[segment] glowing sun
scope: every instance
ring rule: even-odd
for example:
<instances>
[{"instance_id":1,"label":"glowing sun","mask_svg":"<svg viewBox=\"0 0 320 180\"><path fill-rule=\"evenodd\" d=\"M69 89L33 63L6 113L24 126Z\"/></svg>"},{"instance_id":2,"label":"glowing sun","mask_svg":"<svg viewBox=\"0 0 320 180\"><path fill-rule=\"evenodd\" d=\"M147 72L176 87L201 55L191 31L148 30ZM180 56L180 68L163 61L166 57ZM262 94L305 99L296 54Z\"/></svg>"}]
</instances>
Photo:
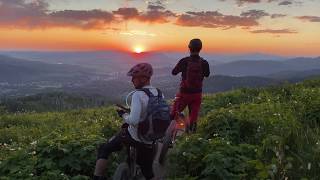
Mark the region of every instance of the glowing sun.
<instances>
[{"instance_id":1,"label":"glowing sun","mask_svg":"<svg viewBox=\"0 0 320 180\"><path fill-rule=\"evenodd\" d=\"M136 53L140 53L144 52L144 48L140 46L135 46L137 47L134 47L133 51Z\"/></svg>"}]
</instances>

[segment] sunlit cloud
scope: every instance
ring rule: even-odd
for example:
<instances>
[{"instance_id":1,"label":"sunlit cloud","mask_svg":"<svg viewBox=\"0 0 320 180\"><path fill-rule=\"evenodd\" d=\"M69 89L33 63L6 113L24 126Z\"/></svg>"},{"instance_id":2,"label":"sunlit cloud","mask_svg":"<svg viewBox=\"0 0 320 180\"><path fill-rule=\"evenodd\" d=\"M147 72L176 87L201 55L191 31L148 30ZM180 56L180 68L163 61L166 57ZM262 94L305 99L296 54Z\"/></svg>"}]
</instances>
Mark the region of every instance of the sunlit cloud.
<instances>
[{"instance_id":1,"label":"sunlit cloud","mask_svg":"<svg viewBox=\"0 0 320 180\"><path fill-rule=\"evenodd\" d=\"M110 28L110 26L115 26L123 21L127 21L131 20L138 21L142 23L156 23L160 24L169 23L186 27L193 27L216 28L227 29L239 27L243 29L250 29L250 27L261 25L260 24L259 20L265 17L270 17L271 19L285 17L285 14L270 14L263 10L258 10L254 9L245 11L237 15L224 14L218 11L186 11L188 12L178 14L166 9L165 4L170 1L146 1L147 9L140 11L134 7L122 7L113 11L109 11L97 9L87 10L60 10L58 11L48 10L49 4L44 1L36 0L31 1L27 0L0 0L0 27L19 28L23 29L30 28L53 28L57 27L62 28L76 28L86 30L104 30ZM314 22L319 22L320 17L316 16L300 16L295 18L305 21ZM277 0L237 0L238 3L254 3L279 1ZM133 35L154 36L154 34L131 32L122 32ZM279 3L288 4L296 1L283 0ZM232 0L223 0L227 2Z\"/></svg>"},{"instance_id":2,"label":"sunlit cloud","mask_svg":"<svg viewBox=\"0 0 320 180\"><path fill-rule=\"evenodd\" d=\"M259 34L263 33L274 34L293 34L298 33L297 31L288 29L261 29L263 30L259 30L249 31L252 33Z\"/></svg>"},{"instance_id":3,"label":"sunlit cloud","mask_svg":"<svg viewBox=\"0 0 320 180\"><path fill-rule=\"evenodd\" d=\"M161 10L165 10L165 7L158 5L148 5L148 9L151 10L157 11Z\"/></svg>"},{"instance_id":4,"label":"sunlit cloud","mask_svg":"<svg viewBox=\"0 0 320 180\"><path fill-rule=\"evenodd\" d=\"M83 29L104 29L111 24L119 23L123 20L128 20L135 19L142 22L155 23L168 23L170 17L176 17L175 13L171 12L160 6L155 6L149 5L148 10L144 12L140 12L135 8L119 8L118 10L110 12L108 11L98 9L88 10L73 10L51 11L48 10L48 4L42 1L11 0L13 1L5 0L0 0L0 27L15 28L22 28L20 29L29 28L40 28L67 27Z\"/></svg>"},{"instance_id":5,"label":"sunlit cloud","mask_svg":"<svg viewBox=\"0 0 320 180\"><path fill-rule=\"evenodd\" d=\"M259 19L265 16L269 16L270 15L263 10L248 10L250 11L242 12L240 16L245 17L257 19Z\"/></svg>"},{"instance_id":6,"label":"sunlit cloud","mask_svg":"<svg viewBox=\"0 0 320 180\"><path fill-rule=\"evenodd\" d=\"M225 15L217 11L188 12L179 16L177 20L176 24L182 26L196 26L210 28L220 28L227 29L237 27L248 27L255 26L259 25L259 24L258 20L263 17L269 15L269 14L261 10L252 10L241 13L240 16L230 15Z\"/></svg>"},{"instance_id":7,"label":"sunlit cloud","mask_svg":"<svg viewBox=\"0 0 320 180\"><path fill-rule=\"evenodd\" d=\"M119 15L124 19L126 20L136 18L139 16L139 13L137 9L135 8L120 8L116 11L114 11L112 12L116 15Z\"/></svg>"},{"instance_id":8,"label":"sunlit cloud","mask_svg":"<svg viewBox=\"0 0 320 180\"><path fill-rule=\"evenodd\" d=\"M239 6L244 6L246 4L251 4L264 3L268 3L277 2L279 6L285 6L295 4L301 5L302 3L301 1L291 0L219 0L222 1L228 1L228 2L232 1L237 2L235 3Z\"/></svg>"},{"instance_id":9,"label":"sunlit cloud","mask_svg":"<svg viewBox=\"0 0 320 180\"><path fill-rule=\"evenodd\" d=\"M285 17L288 15L284 14L273 14L270 16L272 19Z\"/></svg>"},{"instance_id":10,"label":"sunlit cloud","mask_svg":"<svg viewBox=\"0 0 320 180\"><path fill-rule=\"evenodd\" d=\"M222 1L234 1L235 2L240 6L244 5L242 4L251 3L257 3L266 2L279 1L277 0L219 0Z\"/></svg>"},{"instance_id":11,"label":"sunlit cloud","mask_svg":"<svg viewBox=\"0 0 320 180\"><path fill-rule=\"evenodd\" d=\"M290 5L294 2L286 0L281 2L277 5Z\"/></svg>"},{"instance_id":12,"label":"sunlit cloud","mask_svg":"<svg viewBox=\"0 0 320 180\"><path fill-rule=\"evenodd\" d=\"M320 22L320 17L318 16L300 16L296 17L296 18L306 22Z\"/></svg>"},{"instance_id":13,"label":"sunlit cloud","mask_svg":"<svg viewBox=\"0 0 320 180\"><path fill-rule=\"evenodd\" d=\"M154 33L151 33L143 31L135 30L130 30L132 31L128 31L120 32L120 35L133 36L141 36L150 37L154 37L158 35Z\"/></svg>"},{"instance_id":14,"label":"sunlit cloud","mask_svg":"<svg viewBox=\"0 0 320 180\"><path fill-rule=\"evenodd\" d=\"M176 17L176 14L170 11L166 10L167 11L152 10L148 10L148 11L140 15L138 19L141 21L145 22L156 23L167 23L171 20L168 20L173 17Z\"/></svg>"}]
</instances>

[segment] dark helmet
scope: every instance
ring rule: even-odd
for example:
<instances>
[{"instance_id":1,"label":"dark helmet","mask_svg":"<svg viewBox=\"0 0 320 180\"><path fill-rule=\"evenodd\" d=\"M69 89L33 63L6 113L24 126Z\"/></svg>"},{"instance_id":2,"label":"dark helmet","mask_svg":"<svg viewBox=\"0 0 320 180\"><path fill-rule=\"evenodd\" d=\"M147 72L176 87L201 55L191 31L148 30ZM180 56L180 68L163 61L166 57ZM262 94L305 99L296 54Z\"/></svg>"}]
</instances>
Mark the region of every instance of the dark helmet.
<instances>
[{"instance_id":1,"label":"dark helmet","mask_svg":"<svg viewBox=\"0 0 320 180\"><path fill-rule=\"evenodd\" d=\"M190 50L196 52L200 52L200 51L202 48L202 43L200 39L192 39L189 44L188 46Z\"/></svg>"},{"instance_id":2,"label":"dark helmet","mask_svg":"<svg viewBox=\"0 0 320 180\"><path fill-rule=\"evenodd\" d=\"M143 76L148 77L150 78L153 74L153 69L151 65L147 63L140 63L131 68L127 74L129 76Z\"/></svg>"}]
</instances>

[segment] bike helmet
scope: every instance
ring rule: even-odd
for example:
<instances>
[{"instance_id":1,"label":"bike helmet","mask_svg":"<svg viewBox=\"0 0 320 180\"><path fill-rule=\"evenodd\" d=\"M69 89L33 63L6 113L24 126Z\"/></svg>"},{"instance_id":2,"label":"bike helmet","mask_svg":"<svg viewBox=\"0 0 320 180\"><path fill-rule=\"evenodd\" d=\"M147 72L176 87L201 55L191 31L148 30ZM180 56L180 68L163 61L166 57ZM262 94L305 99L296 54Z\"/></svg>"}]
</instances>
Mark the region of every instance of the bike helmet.
<instances>
[{"instance_id":1,"label":"bike helmet","mask_svg":"<svg viewBox=\"0 0 320 180\"><path fill-rule=\"evenodd\" d=\"M150 78L153 74L153 69L151 65L147 63L140 63L131 68L127 74L129 76L143 76L148 77Z\"/></svg>"}]
</instances>

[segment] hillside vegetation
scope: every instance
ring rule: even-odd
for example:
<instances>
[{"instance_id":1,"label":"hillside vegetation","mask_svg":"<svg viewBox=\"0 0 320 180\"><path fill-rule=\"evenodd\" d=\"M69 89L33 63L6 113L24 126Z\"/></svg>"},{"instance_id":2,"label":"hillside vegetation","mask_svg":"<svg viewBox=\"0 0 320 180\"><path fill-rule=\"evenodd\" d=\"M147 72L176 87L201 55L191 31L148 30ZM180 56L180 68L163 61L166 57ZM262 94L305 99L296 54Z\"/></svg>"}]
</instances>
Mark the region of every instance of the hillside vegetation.
<instances>
[{"instance_id":1,"label":"hillside vegetation","mask_svg":"<svg viewBox=\"0 0 320 180\"><path fill-rule=\"evenodd\" d=\"M228 92L204 96L198 132L192 135L185 135L180 137L174 149L170 151L168 166L169 172L168 179L288 179L319 179L320 157L320 78L297 84L290 84L265 88L247 89L240 89ZM112 106L92 109L72 110L63 112L23 113L9 113L0 108L0 179L89 179L92 174L95 162L96 146L110 137L119 129L121 122ZM114 155L110 160L111 167L108 172L109 177L118 163L122 160L120 155Z\"/></svg>"},{"instance_id":2,"label":"hillside vegetation","mask_svg":"<svg viewBox=\"0 0 320 180\"><path fill-rule=\"evenodd\" d=\"M286 85L261 89L242 89L220 94L206 96L203 103L202 112L198 133L181 139L171 155L170 168L172 177L180 179L319 179L320 159L320 79L315 80L309 80L299 84L293 85Z\"/></svg>"}]
</instances>

